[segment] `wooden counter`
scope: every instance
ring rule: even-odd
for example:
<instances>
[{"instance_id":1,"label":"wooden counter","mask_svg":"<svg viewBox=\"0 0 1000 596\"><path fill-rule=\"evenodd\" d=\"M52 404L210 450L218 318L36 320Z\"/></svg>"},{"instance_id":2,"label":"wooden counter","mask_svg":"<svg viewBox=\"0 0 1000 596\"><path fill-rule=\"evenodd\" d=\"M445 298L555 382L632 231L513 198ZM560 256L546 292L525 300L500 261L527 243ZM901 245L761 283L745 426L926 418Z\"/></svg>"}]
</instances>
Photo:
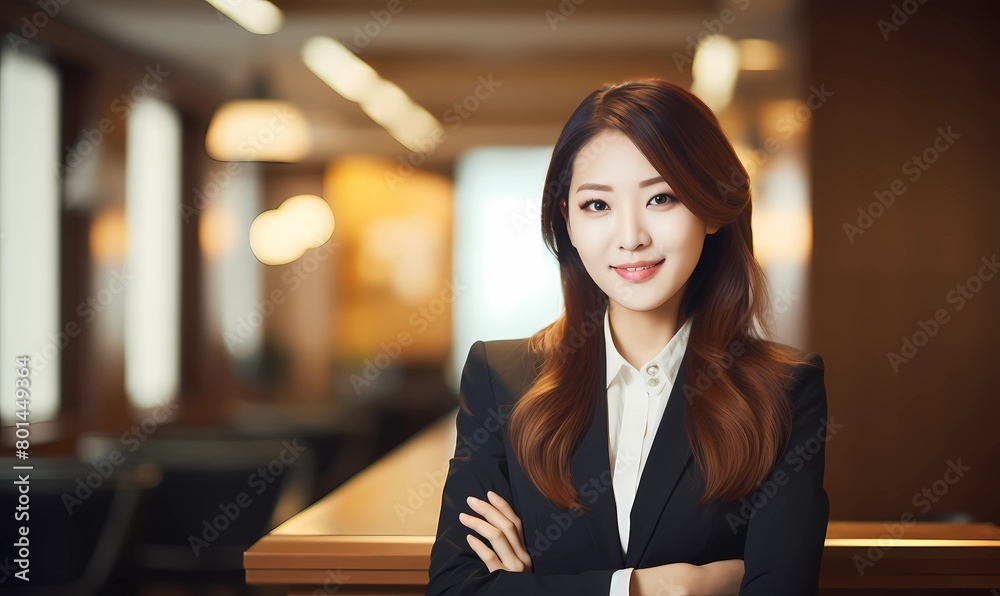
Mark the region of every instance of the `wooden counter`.
<instances>
[{"instance_id":1,"label":"wooden counter","mask_svg":"<svg viewBox=\"0 0 1000 596\"><path fill-rule=\"evenodd\" d=\"M247 584L281 586L291 594L332 593L343 595L368 594L423 594L448 462L455 449L455 410L265 536L244 553ZM822 588L876 588L899 589L926 588L992 588L1000 586L1000 528L990 523L967 524L867 522L831 521L828 528L821 580Z\"/></svg>"}]
</instances>

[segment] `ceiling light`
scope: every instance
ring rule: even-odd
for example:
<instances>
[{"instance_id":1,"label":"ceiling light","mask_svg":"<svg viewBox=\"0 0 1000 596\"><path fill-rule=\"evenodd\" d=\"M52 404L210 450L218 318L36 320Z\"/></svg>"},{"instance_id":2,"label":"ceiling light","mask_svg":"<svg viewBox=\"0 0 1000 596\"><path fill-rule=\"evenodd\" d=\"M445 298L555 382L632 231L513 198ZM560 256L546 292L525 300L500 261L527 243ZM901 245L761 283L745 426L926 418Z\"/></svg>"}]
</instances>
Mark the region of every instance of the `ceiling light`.
<instances>
[{"instance_id":1,"label":"ceiling light","mask_svg":"<svg viewBox=\"0 0 1000 596\"><path fill-rule=\"evenodd\" d=\"M375 70L343 45L329 37L318 36L308 40L302 48L302 58L307 67L330 87L346 98L359 104L362 110L400 143L414 152L430 152L443 136L440 124L427 110L417 104L397 85L380 77Z\"/></svg>"},{"instance_id":2,"label":"ceiling light","mask_svg":"<svg viewBox=\"0 0 1000 596\"><path fill-rule=\"evenodd\" d=\"M276 265L288 263L297 259L308 249L325 244L331 237L335 227L334 215L328 203L320 197L313 195L298 195L285 200L277 209L265 211L256 217L250 228L249 239L251 248L258 260L265 264Z\"/></svg>"},{"instance_id":3,"label":"ceiling light","mask_svg":"<svg viewBox=\"0 0 1000 596\"><path fill-rule=\"evenodd\" d=\"M308 68L334 90L344 97L352 101L359 102L369 95L381 79L375 70L344 46L331 38L322 36L309 39L302 48L302 59Z\"/></svg>"},{"instance_id":4,"label":"ceiling light","mask_svg":"<svg viewBox=\"0 0 1000 596\"><path fill-rule=\"evenodd\" d=\"M260 34L271 34L280 30L283 20L283 13L278 7L266 0L205 0L212 6L251 33Z\"/></svg>"},{"instance_id":5,"label":"ceiling light","mask_svg":"<svg viewBox=\"0 0 1000 596\"><path fill-rule=\"evenodd\" d=\"M288 101L260 99L238 99L223 104L212 118L206 137L206 150L213 159L222 161L297 162L304 158L311 149L311 136L305 116L298 107Z\"/></svg>"}]
</instances>

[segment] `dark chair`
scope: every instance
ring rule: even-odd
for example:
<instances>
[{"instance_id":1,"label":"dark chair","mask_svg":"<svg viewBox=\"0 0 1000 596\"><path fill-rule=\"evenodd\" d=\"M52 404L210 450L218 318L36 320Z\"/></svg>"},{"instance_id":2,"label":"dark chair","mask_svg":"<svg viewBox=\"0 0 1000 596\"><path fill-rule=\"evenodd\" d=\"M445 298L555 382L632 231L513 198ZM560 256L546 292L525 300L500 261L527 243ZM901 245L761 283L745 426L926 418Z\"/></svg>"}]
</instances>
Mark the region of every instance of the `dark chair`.
<instances>
[{"instance_id":1,"label":"dark chair","mask_svg":"<svg viewBox=\"0 0 1000 596\"><path fill-rule=\"evenodd\" d=\"M133 564L131 547L150 491L159 483L160 473L154 464L126 465L107 464L98 468L72 458L33 458L27 461L0 459L0 534L0 594L70 594L83 596L131 591ZM22 568L16 563L21 547L15 544L21 538L21 525L28 526L27 545L30 584L23 582L13 575ZM16 470L13 466L32 465L32 470ZM21 520L14 515L20 505ZM20 492L27 485L27 494Z\"/></svg>"},{"instance_id":2,"label":"dark chair","mask_svg":"<svg viewBox=\"0 0 1000 596\"><path fill-rule=\"evenodd\" d=\"M242 553L278 523L305 506L295 493L307 492L311 481L312 455L301 441L251 438L223 429L165 427L136 447L129 459L154 462L162 469L162 483L151 496L148 514L142 520L136 554L145 581L196 584L215 582L234 583L243 581ZM78 452L83 459L101 458L112 449L122 448L118 437L90 434L78 440Z\"/></svg>"}]
</instances>

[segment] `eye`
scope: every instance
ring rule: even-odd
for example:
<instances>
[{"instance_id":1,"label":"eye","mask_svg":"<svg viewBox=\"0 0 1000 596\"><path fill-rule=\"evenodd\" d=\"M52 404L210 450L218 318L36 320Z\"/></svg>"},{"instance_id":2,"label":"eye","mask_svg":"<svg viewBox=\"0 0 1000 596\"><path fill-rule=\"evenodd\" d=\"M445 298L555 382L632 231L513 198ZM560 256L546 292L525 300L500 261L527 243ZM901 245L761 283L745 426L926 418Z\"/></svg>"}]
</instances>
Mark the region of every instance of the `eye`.
<instances>
[{"instance_id":1,"label":"eye","mask_svg":"<svg viewBox=\"0 0 1000 596\"><path fill-rule=\"evenodd\" d=\"M675 196L668 194L662 193L654 196L651 200L657 205L664 205L678 200ZM654 202L658 200L659 198L661 202Z\"/></svg>"},{"instance_id":2,"label":"eye","mask_svg":"<svg viewBox=\"0 0 1000 596\"><path fill-rule=\"evenodd\" d=\"M602 205L606 207L607 205L603 200L597 199L589 199L583 203L580 207L581 210L589 210L586 208L592 204L598 204ZM595 209L598 211L602 211L607 209Z\"/></svg>"}]
</instances>

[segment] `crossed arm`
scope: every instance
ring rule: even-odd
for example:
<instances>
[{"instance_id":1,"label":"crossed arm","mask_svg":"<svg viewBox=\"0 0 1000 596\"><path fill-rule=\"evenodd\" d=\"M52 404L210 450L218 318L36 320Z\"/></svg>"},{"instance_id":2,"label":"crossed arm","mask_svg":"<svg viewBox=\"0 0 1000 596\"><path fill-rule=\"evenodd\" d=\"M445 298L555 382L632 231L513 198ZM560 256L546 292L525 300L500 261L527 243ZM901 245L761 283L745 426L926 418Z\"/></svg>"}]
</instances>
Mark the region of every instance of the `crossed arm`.
<instances>
[{"instance_id":1,"label":"crossed arm","mask_svg":"<svg viewBox=\"0 0 1000 596\"><path fill-rule=\"evenodd\" d=\"M459 515L460 522L487 538L489 545L470 533L467 538L470 545L490 571L501 569L514 572L532 572L531 558L524 545L522 522L508 502L495 492L488 491L486 501L469 496L468 503L481 518L463 513ZM632 570L627 596L663 595L668 596L705 595L734 595L738 593L744 570L743 559L733 559L714 562L700 566L683 563L676 563L656 567Z\"/></svg>"},{"instance_id":2,"label":"crossed arm","mask_svg":"<svg viewBox=\"0 0 1000 596\"><path fill-rule=\"evenodd\" d=\"M509 504L511 494L504 446L490 410L495 407L484 343L478 340L470 349L461 380L456 456L449 463L437 538L432 548L427 594L533 594L609 596L614 570L596 570L575 574L532 574L531 560L524 546L521 522ZM823 444L808 460L786 459L773 470L791 479L748 523L745 559L723 560L700 566L679 563L633 570L629 584L629 596L705 594L814 594L828 514L828 502L823 487ZM802 445L821 432L826 422L826 400L821 361L818 356L819 372L804 372L796 385L796 411L791 446ZM489 545L470 533L474 529ZM789 561L798 561L793 569L789 568ZM477 495L486 499L469 500Z\"/></svg>"}]
</instances>

